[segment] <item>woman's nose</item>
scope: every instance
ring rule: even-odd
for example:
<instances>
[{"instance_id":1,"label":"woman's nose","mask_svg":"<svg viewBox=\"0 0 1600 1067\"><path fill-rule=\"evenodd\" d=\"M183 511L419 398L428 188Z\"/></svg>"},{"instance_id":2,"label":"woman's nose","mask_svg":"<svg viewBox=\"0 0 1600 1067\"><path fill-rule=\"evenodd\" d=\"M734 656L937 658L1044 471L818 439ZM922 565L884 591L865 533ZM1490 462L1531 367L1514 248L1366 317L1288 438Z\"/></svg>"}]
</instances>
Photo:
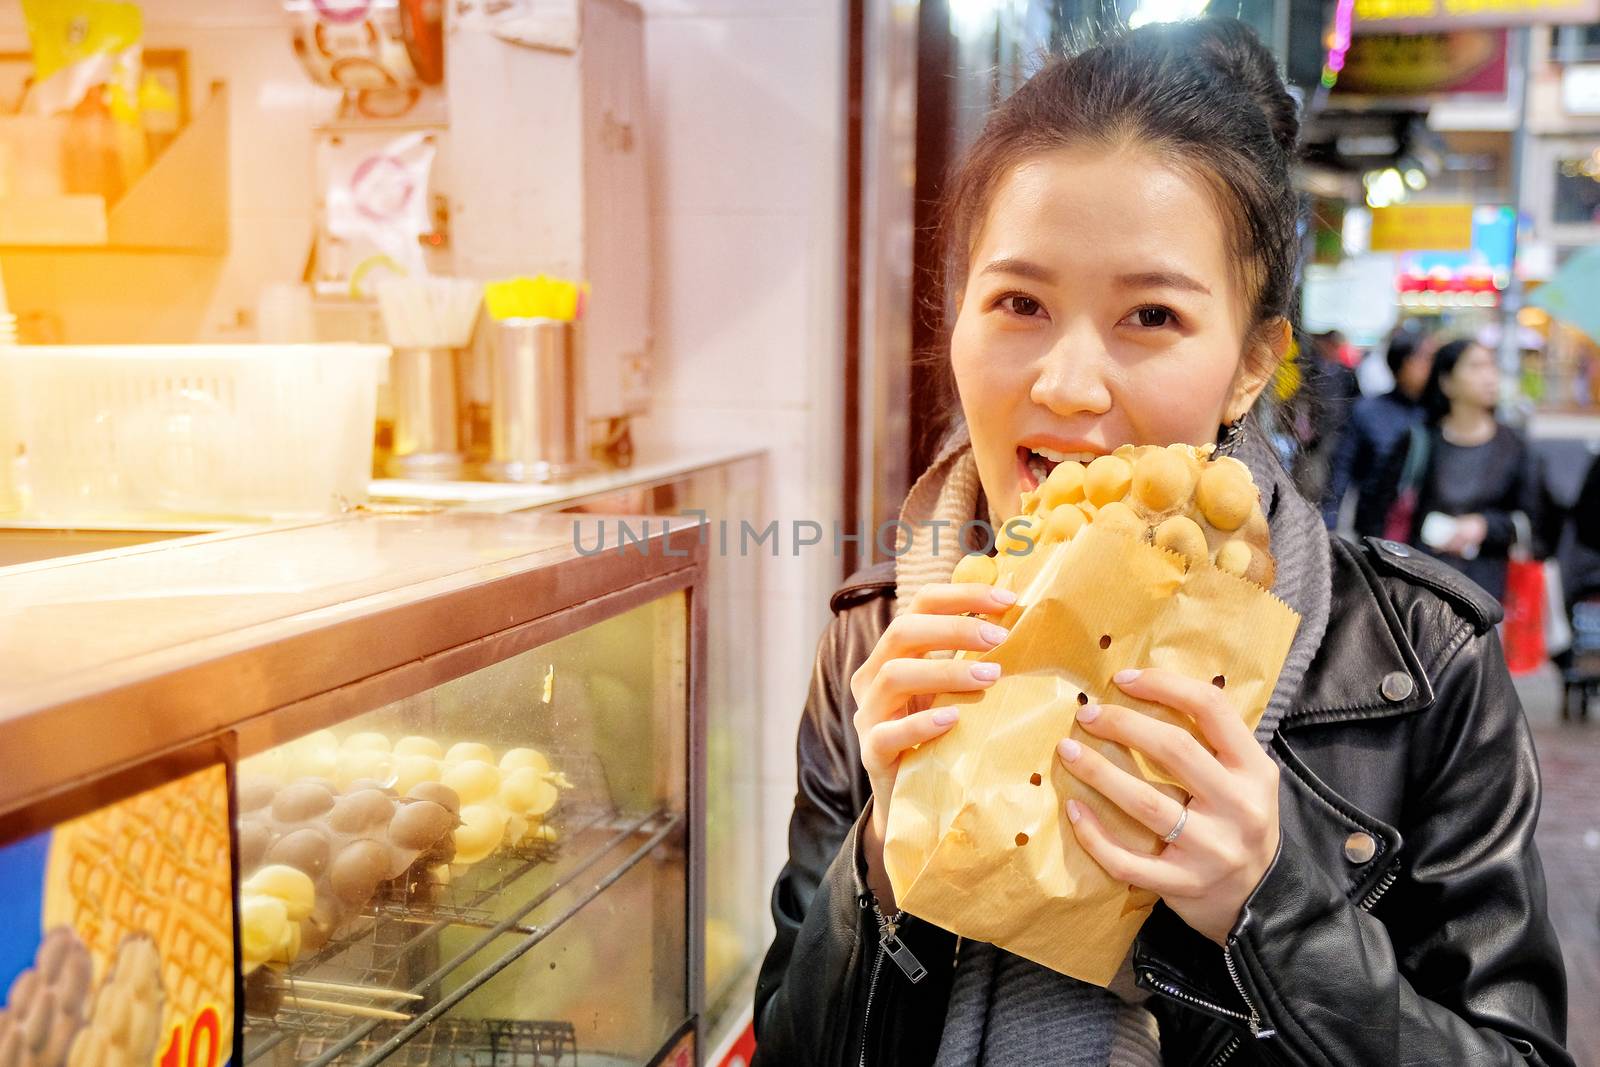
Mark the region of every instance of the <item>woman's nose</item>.
<instances>
[{"instance_id":1,"label":"woman's nose","mask_svg":"<svg viewBox=\"0 0 1600 1067\"><path fill-rule=\"evenodd\" d=\"M1038 373L1030 390L1030 399L1058 415L1104 414L1111 407L1111 394L1107 379L1109 359L1099 338L1091 329L1064 333L1040 363Z\"/></svg>"}]
</instances>

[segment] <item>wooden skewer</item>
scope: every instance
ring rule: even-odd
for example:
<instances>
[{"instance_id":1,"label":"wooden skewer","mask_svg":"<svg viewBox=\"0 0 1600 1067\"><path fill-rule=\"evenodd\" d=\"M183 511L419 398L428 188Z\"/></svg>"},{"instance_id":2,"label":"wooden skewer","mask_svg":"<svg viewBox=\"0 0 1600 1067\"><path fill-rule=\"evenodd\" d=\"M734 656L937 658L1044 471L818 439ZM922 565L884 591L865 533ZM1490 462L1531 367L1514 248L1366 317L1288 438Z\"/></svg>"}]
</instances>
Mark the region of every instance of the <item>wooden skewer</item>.
<instances>
[{"instance_id":1,"label":"wooden skewer","mask_svg":"<svg viewBox=\"0 0 1600 1067\"><path fill-rule=\"evenodd\" d=\"M292 988L300 988L316 991L364 996L376 999L419 1001L425 999L422 995L400 990L298 978L290 978L287 984Z\"/></svg>"},{"instance_id":2,"label":"wooden skewer","mask_svg":"<svg viewBox=\"0 0 1600 1067\"><path fill-rule=\"evenodd\" d=\"M367 1006L290 995L284 998L285 1003L297 1008L383 1020L406 1022L411 1021L411 1016L395 1011Z\"/></svg>"}]
</instances>

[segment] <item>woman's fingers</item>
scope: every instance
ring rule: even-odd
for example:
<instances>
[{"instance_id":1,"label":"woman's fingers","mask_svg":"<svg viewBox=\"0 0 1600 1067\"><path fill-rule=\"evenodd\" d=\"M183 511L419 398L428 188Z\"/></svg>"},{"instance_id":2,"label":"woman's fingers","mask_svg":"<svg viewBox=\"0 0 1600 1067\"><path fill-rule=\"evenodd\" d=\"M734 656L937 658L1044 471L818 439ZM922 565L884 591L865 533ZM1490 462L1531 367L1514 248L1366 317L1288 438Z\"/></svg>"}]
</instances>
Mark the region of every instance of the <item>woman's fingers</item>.
<instances>
[{"instance_id":1,"label":"woman's fingers","mask_svg":"<svg viewBox=\"0 0 1600 1067\"><path fill-rule=\"evenodd\" d=\"M887 660L925 655L930 652L952 650L988 651L1004 640L1008 633L1005 628L984 619L961 615L913 614L899 616L888 626L873 653Z\"/></svg>"},{"instance_id":2,"label":"woman's fingers","mask_svg":"<svg viewBox=\"0 0 1600 1067\"><path fill-rule=\"evenodd\" d=\"M1198 888L1198 880L1173 860L1132 852L1113 839L1090 809L1075 800L1067 800L1067 813L1079 843L1112 879L1146 889L1164 897L1194 895Z\"/></svg>"},{"instance_id":3,"label":"woman's fingers","mask_svg":"<svg viewBox=\"0 0 1600 1067\"><path fill-rule=\"evenodd\" d=\"M1017 597L1015 593L982 583L930 583L920 588L908 606L911 614L960 614L970 612L987 614L1002 612L1016 603Z\"/></svg>"},{"instance_id":4,"label":"woman's fingers","mask_svg":"<svg viewBox=\"0 0 1600 1067\"><path fill-rule=\"evenodd\" d=\"M1151 669L1119 671L1112 679L1123 691L1138 699L1169 707L1194 719L1201 733L1223 764L1234 767L1247 766L1266 757L1263 750L1241 718L1237 708L1226 695L1226 677L1218 676L1221 682L1203 682L1166 669Z\"/></svg>"},{"instance_id":5,"label":"woman's fingers","mask_svg":"<svg viewBox=\"0 0 1600 1067\"><path fill-rule=\"evenodd\" d=\"M1158 836L1165 837L1178 822L1184 808L1179 801L1163 793L1150 784L1119 767L1094 750L1068 737L1058 744L1058 756L1070 772Z\"/></svg>"},{"instance_id":6,"label":"woman's fingers","mask_svg":"<svg viewBox=\"0 0 1600 1067\"><path fill-rule=\"evenodd\" d=\"M1229 791L1229 774L1216 757L1186 730L1129 708L1116 705L1088 705L1077 712L1076 724L1097 737L1117 742L1130 749L1136 750L1160 765L1192 794L1209 798L1226 797Z\"/></svg>"},{"instance_id":7,"label":"woman's fingers","mask_svg":"<svg viewBox=\"0 0 1600 1067\"><path fill-rule=\"evenodd\" d=\"M871 775L889 770L905 749L944 732L956 720L955 709L948 707L902 714L922 700L941 693L978 691L991 686L1000 674L999 664L974 661L899 659L887 662L868 685L855 715L855 726L861 741L863 763Z\"/></svg>"},{"instance_id":8,"label":"woman's fingers","mask_svg":"<svg viewBox=\"0 0 1600 1067\"><path fill-rule=\"evenodd\" d=\"M884 720L897 717L914 698L944 693L977 691L989 687L1000 675L999 664L968 660L893 659L887 662L867 682L858 702L857 720L858 730L865 730Z\"/></svg>"},{"instance_id":9,"label":"woman's fingers","mask_svg":"<svg viewBox=\"0 0 1600 1067\"><path fill-rule=\"evenodd\" d=\"M944 734L959 720L959 713L955 707L946 706L935 709L920 711L898 718L881 722L867 731L863 738L864 755L867 749L871 749L871 758L886 766L894 763L906 750Z\"/></svg>"},{"instance_id":10,"label":"woman's fingers","mask_svg":"<svg viewBox=\"0 0 1600 1067\"><path fill-rule=\"evenodd\" d=\"M983 619L965 616L909 613L894 619L886 629L869 656L852 676L851 685L858 704L865 704L871 684L889 664L904 659L913 659L938 651L964 651L987 652L1002 642L1009 635L1006 629Z\"/></svg>"}]
</instances>

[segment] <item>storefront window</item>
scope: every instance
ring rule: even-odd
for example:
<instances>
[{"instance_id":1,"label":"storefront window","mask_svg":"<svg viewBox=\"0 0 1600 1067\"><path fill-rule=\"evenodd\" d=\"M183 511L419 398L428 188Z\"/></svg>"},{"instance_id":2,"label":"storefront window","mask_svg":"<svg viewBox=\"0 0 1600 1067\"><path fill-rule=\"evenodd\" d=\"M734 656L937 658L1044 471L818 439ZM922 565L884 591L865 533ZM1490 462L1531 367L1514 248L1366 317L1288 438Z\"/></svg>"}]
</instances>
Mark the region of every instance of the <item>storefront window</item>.
<instances>
[{"instance_id":1,"label":"storefront window","mask_svg":"<svg viewBox=\"0 0 1600 1067\"><path fill-rule=\"evenodd\" d=\"M1560 27L1556 29L1553 58L1560 62L1587 62L1600 61L1600 23L1585 25Z\"/></svg>"},{"instance_id":2,"label":"storefront window","mask_svg":"<svg viewBox=\"0 0 1600 1067\"><path fill-rule=\"evenodd\" d=\"M1600 224L1600 146L1588 155L1565 154L1556 161L1554 178L1553 221L1558 224Z\"/></svg>"}]
</instances>

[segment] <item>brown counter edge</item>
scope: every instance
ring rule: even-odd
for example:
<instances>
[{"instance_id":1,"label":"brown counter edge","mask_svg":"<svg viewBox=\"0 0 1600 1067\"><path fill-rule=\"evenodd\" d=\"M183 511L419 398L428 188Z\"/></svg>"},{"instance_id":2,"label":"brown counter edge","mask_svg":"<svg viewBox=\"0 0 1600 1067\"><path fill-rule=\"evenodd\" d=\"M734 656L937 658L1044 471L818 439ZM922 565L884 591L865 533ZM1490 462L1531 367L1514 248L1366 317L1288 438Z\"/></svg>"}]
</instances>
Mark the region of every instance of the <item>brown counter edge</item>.
<instances>
[{"instance_id":1,"label":"brown counter edge","mask_svg":"<svg viewBox=\"0 0 1600 1067\"><path fill-rule=\"evenodd\" d=\"M689 585L703 569L709 552L697 525L687 521L666 531L654 525L642 550L636 545L502 573L518 559L489 562L451 577L456 587L408 600L408 586L363 598L374 606L363 614L306 629L302 621L320 610L237 631L227 636L249 639L246 645L141 675L133 668L126 679L94 694L34 708L0 722L0 748L8 764L0 780L0 825L14 825L14 814L26 808L54 806L92 781L237 730L253 741L335 723L351 714L347 698L315 699L373 678L378 691L401 669L470 645L486 651L501 637L520 644L522 634L543 634L534 644L583 625L568 614L576 610L596 621L625 610L649 597L620 595L634 587L656 589L658 596ZM272 712L289 709L281 728Z\"/></svg>"}]
</instances>

